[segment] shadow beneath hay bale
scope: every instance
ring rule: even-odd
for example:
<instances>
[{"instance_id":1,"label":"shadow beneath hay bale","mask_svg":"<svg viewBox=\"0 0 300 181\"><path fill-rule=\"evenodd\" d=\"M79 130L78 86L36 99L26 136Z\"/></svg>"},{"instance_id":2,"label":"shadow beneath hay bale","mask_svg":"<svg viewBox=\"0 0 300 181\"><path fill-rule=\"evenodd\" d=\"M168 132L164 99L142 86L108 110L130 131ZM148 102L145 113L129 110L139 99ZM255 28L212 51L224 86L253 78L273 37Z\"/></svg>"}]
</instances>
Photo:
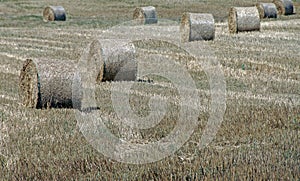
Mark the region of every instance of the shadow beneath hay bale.
<instances>
[{"instance_id":1,"label":"shadow beneath hay bale","mask_svg":"<svg viewBox=\"0 0 300 181\"><path fill-rule=\"evenodd\" d=\"M144 80L146 79L138 79L137 82L151 83L154 83L154 81L150 79Z\"/></svg>"},{"instance_id":2,"label":"shadow beneath hay bale","mask_svg":"<svg viewBox=\"0 0 300 181\"><path fill-rule=\"evenodd\" d=\"M79 109L80 112L88 113L92 113L91 112L96 110L100 110L100 107L86 107L88 108Z\"/></svg>"}]
</instances>

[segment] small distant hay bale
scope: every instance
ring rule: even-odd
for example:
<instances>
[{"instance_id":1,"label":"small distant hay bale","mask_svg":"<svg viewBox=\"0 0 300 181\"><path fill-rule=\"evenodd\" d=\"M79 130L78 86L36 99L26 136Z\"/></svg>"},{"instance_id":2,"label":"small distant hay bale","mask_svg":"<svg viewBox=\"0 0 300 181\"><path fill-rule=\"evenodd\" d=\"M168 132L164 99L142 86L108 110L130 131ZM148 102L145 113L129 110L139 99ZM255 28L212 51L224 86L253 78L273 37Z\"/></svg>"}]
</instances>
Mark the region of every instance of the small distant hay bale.
<instances>
[{"instance_id":1,"label":"small distant hay bale","mask_svg":"<svg viewBox=\"0 0 300 181\"><path fill-rule=\"evenodd\" d=\"M232 33L236 33L244 31L259 31L260 29L260 18L258 10L256 7L232 7L229 12L229 20L228 18L229 32Z\"/></svg>"},{"instance_id":2,"label":"small distant hay bale","mask_svg":"<svg viewBox=\"0 0 300 181\"><path fill-rule=\"evenodd\" d=\"M290 15L294 13L294 8L292 0L273 0L273 2L276 6L279 14L282 15Z\"/></svg>"},{"instance_id":3,"label":"small distant hay bale","mask_svg":"<svg viewBox=\"0 0 300 181\"><path fill-rule=\"evenodd\" d=\"M65 9L61 6L49 6L45 8L43 12L43 19L45 22L52 21L66 21L66 14Z\"/></svg>"},{"instance_id":4,"label":"small distant hay bale","mask_svg":"<svg viewBox=\"0 0 300 181\"><path fill-rule=\"evenodd\" d=\"M259 12L260 17L261 19L266 18L277 18L277 13L278 13L276 5L273 3L257 3L256 6Z\"/></svg>"},{"instance_id":5,"label":"small distant hay bale","mask_svg":"<svg viewBox=\"0 0 300 181\"><path fill-rule=\"evenodd\" d=\"M90 55L85 55L83 56L93 57L97 63L94 65L98 64L100 66L98 70L99 72L96 80L98 83L104 81L135 81L137 78L137 69L136 52L134 44L127 40L122 40L101 39L95 40L90 44L90 50L94 50L87 53Z\"/></svg>"},{"instance_id":6,"label":"small distant hay bale","mask_svg":"<svg viewBox=\"0 0 300 181\"><path fill-rule=\"evenodd\" d=\"M23 67L20 73L19 86L19 92L22 104L26 107L31 108L72 108L72 83L76 67L74 62L69 61L49 60L35 60L27 59L23 65Z\"/></svg>"},{"instance_id":7,"label":"small distant hay bale","mask_svg":"<svg viewBox=\"0 0 300 181\"><path fill-rule=\"evenodd\" d=\"M213 40L215 36L215 29L214 18L212 14L189 13L188 13L185 13L182 15L180 27L181 39L182 42L187 42L203 40Z\"/></svg>"},{"instance_id":8,"label":"small distant hay bale","mask_svg":"<svg viewBox=\"0 0 300 181\"><path fill-rule=\"evenodd\" d=\"M140 24L156 24L158 21L156 10L156 8L152 6L147 6L149 7L138 7L134 10L133 19L137 21Z\"/></svg>"}]
</instances>

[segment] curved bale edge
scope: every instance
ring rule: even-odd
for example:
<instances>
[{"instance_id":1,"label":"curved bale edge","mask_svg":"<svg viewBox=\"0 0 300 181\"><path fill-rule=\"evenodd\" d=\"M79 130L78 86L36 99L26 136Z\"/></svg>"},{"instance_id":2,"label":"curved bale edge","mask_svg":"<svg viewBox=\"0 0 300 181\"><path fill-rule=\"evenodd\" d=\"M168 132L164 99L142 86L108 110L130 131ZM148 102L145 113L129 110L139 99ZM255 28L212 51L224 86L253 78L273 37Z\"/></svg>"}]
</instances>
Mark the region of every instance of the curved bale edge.
<instances>
[{"instance_id":1,"label":"curved bale edge","mask_svg":"<svg viewBox=\"0 0 300 181\"><path fill-rule=\"evenodd\" d=\"M277 18L277 15L278 13L276 5L273 3L257 3L256 6L259 12L259 14L261 19L266 18Z\"/></svg>"},{"instance_id":2,"label":"curved bale edge","mask_svg":"<svg viewBox=\"0 0 300 181\"><path fill-rule=\"evenodd\" d=\"M137 78L137 67L136 52L134 44L130 40L108 39L98 39L93 41L90 45L90 51L84 56L89 57L93 57L95 65L99 67L98 70L96 82L109 81L135 81Z\"/></svg>"},{"instance_id":3,"label":"curved bale edge","mask_svg":"<svg viewBox=\"0 0 300 181\"><path fill-rule=\"evenodd\" d=\"M294 6L292 0L273 0L273 3L276 5L278 12L279 15L290 15L295 13L294 8Z\"/></svg>"},{"instance_id":4,"label":"curved bale edge","mask_svg":"<svg viewBox=\"0 0 300 181\"><path fill-rule=\"evenodd\" d=\"M48 60L35 60L27 59L24 63L20 73L19 82L19 92L21 101L24 106L30 108L72 108L72 87L73 79L76 67L75 63L72 61Z\"/></svg>"},{"instance_id":5,"label":"curved bale edge","mask_svg":"<svg viewBox=\"0 0 300 181\"><path fill-rule=\"evenodd\" d=\"M49 6L45 8L43 12L43 19L45 22L52 21L66 21L66 14L65 9L61 6Z\"/></svg>"},{"instance_id":6,"label":"curved bale edge","mask_svg":"<svg viewBox=\"0 0 300 181\"><path fill-rule=\"evenodd\" d=\"M185 13L182 15L180 27L181 41L183 42L187 42L203 40L214 40L215 34L215 23L214 18L212 14L191 13Z\"/></svg>"},{"instance_id":7,"label":"curved bale edge","mask_svg":"<svg viewBox=\"0 0 300 181\"><path fill-rule=\"evenodd\" d=\"M236 33L246 31L260 31L260 18L258 10L256 6L254 7L231 7L229 13L228 22L229 32L232 33Z\"/></svg>"},{"instance_id":8,"label":"curved bale edge","mask_svg":"<svg viewBox=\"0 0 300 181\"><path fill-rule=\"evenodd\" d=\"M156 12L156 8L152 6L149 6L145 7L137 7L134 11L133 15L133 19L137 21L139 25L140 24L154 24L158 23L157 13Z\"/></svg>"}]
</instances>

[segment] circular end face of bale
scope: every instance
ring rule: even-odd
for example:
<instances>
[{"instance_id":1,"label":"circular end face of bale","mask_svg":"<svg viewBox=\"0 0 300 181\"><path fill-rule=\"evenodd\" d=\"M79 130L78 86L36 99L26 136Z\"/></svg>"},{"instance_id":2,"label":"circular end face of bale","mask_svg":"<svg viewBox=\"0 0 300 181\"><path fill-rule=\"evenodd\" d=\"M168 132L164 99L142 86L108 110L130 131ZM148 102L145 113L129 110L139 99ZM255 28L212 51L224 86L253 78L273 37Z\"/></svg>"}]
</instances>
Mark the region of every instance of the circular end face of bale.
<instances>
[{"instance_id":1,"label":"circular end face of bale","mask_svg":"<svg viewBox=\"0 0 300 181\"><path fill-rule=\"evenodd\" d=\"M188 42L190 38L190 14L188 13L184 13L181 18L180 29L181 38L181 42Z\"/></svg>"},{"instance_id":2,"label":"circular end face of bale","mask_svg":"<svg viewBox=\"0 0 300 181\"><path fill-rule=\"evenodd\" d=\"M28 59L27 59L23 65L23 67L20 73L19 86L19 93L22 104L26 107L32 108L36 108L38 104L39 95L39 89L38 85L39 85L37 68L35 64L32 60Z\"/></svg>"},{"instance_id":3,"label":"circular end face of bale","mask_svg":"<svg viewBox=\"0 0 300 181\"><path fill-rule=\"evenodd\" d=\"M66 16L65 9L61 6L48 6L50 7L46 7L43 12L43 19L45 22L52 21L64 21L66 20Z\"/></svg>"},{"instance_id":4,"label":"circular end face of bale","mask_svg":"<svg viewBox=\"0 0 300 181\"><path fill-rule=\"evenodd\" d=\"M237 13L236 9L237 8L231 7L229 11L228 22L229 32L232 33L237 33Z\"/></svg>"},{"instance_id":5,"label":"circular end face of bale","mask_svg":"<svg viewBox=\"0 0 300 181\"><path fill-rule=\"evenodd\" d=\"M145 19L144 14L142 8L139 8L139 7L135 9L133 14L133 18L136 22L137 21L138 24L144 24L145 23Z\"/></svg>"},{"instance_id":6,"label":"circular end face of bale","mask_svg":"<svg viewBox=\"0 0 300 181\"><path fill-rule=\"evenodd\" d=\"M260 18L261 19L263 19L265 16L265 11L262 3L257 3L256 6L258 10Z\"/></svg>"},{"instance_id":7,"label":"circular end face of bale","mask_svg":"<svg viewBox=\"0 0 300 181\"><path fill-rule=\"evenodd\" d=\"M276 5L278 12L279 15L283 15L285 10L284 11L284 6L282 2L283 1L277 0L273 0L273 3Z\"/></svg>"},{"instance_id":8,"label":"circular end face of bale","mask_svg":"<svg viewBox=\"0 0 300 181\"><path fill-rule=\"evenodd\" d=\"M91 73L91 71L96 70L94 76L96 80L91 80L91 81L99 83L100 82L102 82L104 74L104 62L101 51L102 49L101 45L99 41L100 40L94 40L89 46L86 51L85 50L83 54L81 57L81 63L85 65L78 65L87 67L87 70L85 70L90 72L88 73ZM85 72L87 73L89 72Z\"/></svg>"},{"instance_id":9,"label":"circular end face of bale","mask_svg":"<svg viewBox=\"0 0 300 181\"><path fill-rule=\"evenodd\" d=\"M157 15L156 16L156 11L155 7L151 6L147 6L149 7L140 7L136 8L133 14L133 19L139 24L154 24L158 22Z\"/></svg>"},{"instance_id":10,"label":"circular end face of bale","mask_svg":"<svg viewBox=\"0 0 300 181\"><path fill-rule=\"evenodd\" d=\"M43 12L43 19L45 22L50 21L54 21L55 19L54 11L50 8L52 7L46 7Z\"/></svg>"}]
</instances>

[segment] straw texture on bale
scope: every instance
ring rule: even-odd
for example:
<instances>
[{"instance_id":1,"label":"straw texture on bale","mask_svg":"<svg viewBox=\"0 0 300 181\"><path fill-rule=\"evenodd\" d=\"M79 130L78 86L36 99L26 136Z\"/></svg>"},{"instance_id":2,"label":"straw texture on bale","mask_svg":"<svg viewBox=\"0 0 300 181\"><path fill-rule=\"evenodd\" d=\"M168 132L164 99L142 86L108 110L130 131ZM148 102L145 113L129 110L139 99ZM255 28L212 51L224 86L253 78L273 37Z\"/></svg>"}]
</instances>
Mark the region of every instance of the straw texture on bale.
<instances>
[{"instance_id":1,"label":"straw texture on bale","mask_svg":"<svg viewBox=\"0 0 300 181\"><path fill-rule=\"evenodd\" d=\"M72 108L72 83L76 67L74 62L69 61L49 60L35 60L27 59L23 65L23 67L20 73L19 88L20 92L20 96L22 103L25 107L34 108Z\"/></svg>"},{"instance_id":2,"label":"straw texture on bale","mask_svg":"<svg viewBox=\"0 0 300 181\"><path fill-rule=\"evenodd\" d=\"M140 24L156 24L158 21L157 15L155 7L151 6L147 6L149 7L138 7L134 10L133 19L137 21Z\"/></svg>"},{"instance_id":3,"label":"straw texture on bale","mask_svg":"<svg viewBox=\"0 0 300 181\"><path fill-rule=\"evenodd\" d=\"M277 18L277 8L275 4L273 3L257 3L256 6L259 12L260 17L261 19L266 18Z\"/></svg>"},{"instance_id":4,"label":"straw texture on bale","mask_svg":"<svg viewBox=\"0 0 300 181\"><path fill-rule=\"evenodd\" d=\"M66 19L66 14L65 9L61 6L48 6L50 7L46 7L43 12L43 20L47 22L48 21L65 21Z\"/></svg>"},{"instance_id":5,"label":"straw texture on bale","mask_svg":"<svg viewBox=\"0 0 300 181\"><path fill-rule=\"evenodd\" d=\"M82 74L88 74L93 76L92 78L91 76L93 82L101 81L103 80L104 70L104 63L103 59L99 58L102 56L102 49L101 45L99 41L92 41L84 51L81 56L80 60L78 64L78 67Z\"/></svg>"},{"instance_id":6,"label":"straw texture on bale","mask_svg":"<svg viewBox=\"0 0 300 181\"><path fill-rule=\"evenodd\" d=\"M259 31L260 29L260 18L258 10L256 7L232 7L229 12L229 17L228 21L229 31L231 33L236 33L244 31Z\"/></svg>"},{"instance_id":7,"label":"straw texture on bale","mask_svg":"<svg viewBox=\"0 0 300 181\"><path fill-rule=\"evenodd\" d=\"M294 13L294 8L292 0L273 0L273 2L276 6L279 14L282 15L290 15Z\"/></svg>"},{"instance_id":8,"label":"straw texture on bale","mask_svg":"<svg viewBox=\"0 0 300 181\"><path fill-rule=\"evenodd\" d=\"M213 40L215 36L215 29L214 18L212 14L189 13L188 13L185 13L182 15L180 27L181 40L182 42L186 42L204 40Z\"/></svg>"},{"instance_id":9,"label":"straw texture on bale","mask_svg":"<svg viewBox=\"0 0 300 181\"><path fill-rule=\"evenodd\" d=\"M136 52L134 44L127 40L118 40L102 39L94 40L91 44L90 49L95 51L90 51L89 57L94 57L96 60L98 65L100 66L98 76L96 82L107 81L132 81L136 80L137 74L137 69Z\"/></svg>"}]
</instances>

